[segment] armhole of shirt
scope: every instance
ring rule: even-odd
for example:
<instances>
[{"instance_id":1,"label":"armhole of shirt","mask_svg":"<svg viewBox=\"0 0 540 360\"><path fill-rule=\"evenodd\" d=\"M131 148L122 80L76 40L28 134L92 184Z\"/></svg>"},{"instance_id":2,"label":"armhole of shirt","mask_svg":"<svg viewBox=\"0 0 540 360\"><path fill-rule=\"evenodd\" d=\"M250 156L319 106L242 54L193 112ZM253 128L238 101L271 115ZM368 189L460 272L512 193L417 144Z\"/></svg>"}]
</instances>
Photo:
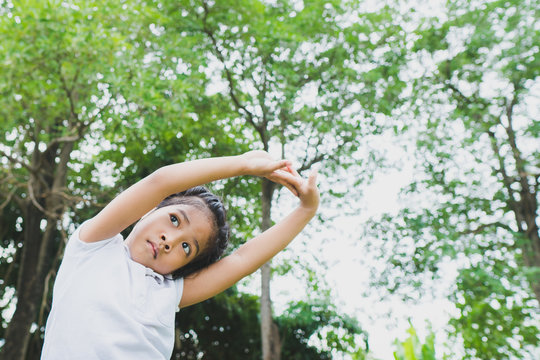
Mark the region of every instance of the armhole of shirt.
<instances>
[{"instance_id":1,"label":"armhole of shirt","mask_svg":"<svg viewBox=\"0 0 540 360\"><path fill-rule=\"evenodd\" d=\"M88 253L103 247L110 243L118 238L122 241L123 239L121 234L118 234L110 238L95 242L85 242L80 239L79 234L82 227L88 220L81 224L69 238L65 251L65 255L72 255L76 256L79 254Z\"/></svg>"},{"instance_id":2,"label":"armhole of shirt","mask_svg":"<svg viewBox=\"0 0 540 360\"><path fill-rule=\"evenodd\" d=\"M177 290L177 299L176 303L177 305L176 312L179 312L180 310L180 302L182 298L183 294L184 286L184 278L182 277L183 278L176 279L175 282Z\"/></svg>"}]
</instances>

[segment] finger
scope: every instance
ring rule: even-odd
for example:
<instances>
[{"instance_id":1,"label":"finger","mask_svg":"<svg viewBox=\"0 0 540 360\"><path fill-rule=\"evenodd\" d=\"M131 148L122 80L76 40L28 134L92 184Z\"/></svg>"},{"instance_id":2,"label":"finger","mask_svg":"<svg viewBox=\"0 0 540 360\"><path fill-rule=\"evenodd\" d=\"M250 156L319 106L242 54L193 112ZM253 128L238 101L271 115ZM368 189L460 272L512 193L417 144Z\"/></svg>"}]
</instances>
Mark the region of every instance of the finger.
<instances>
[{"instance_id":1,"label":"finger","mask_svg":"<svg viewBox=\"0 0 540 360\"><path fill-rule=\"evenodd\" d=\"M311 187L316 187L317 185L318 167L314 167L310 174L308 178L308 185Z\"/></svg>"},{"instance_id":2,"label":"finger","mask_svg":"<svg viewBox=\"0 0 540 360\"><path fill-rule=\"evenodd\" d=\"M297 178L286 172L282 170L277 170L268 176L269 179L286 187L295 195L298 196L299 194L298 189L301 183Z\"/></svg>"},{"instance_id":3,"label":"finger","mask_svg":"<svg viewBox=\"0 0 540 360\"><path fill-rule=\"evenodd\" d=\"M280 169L284 169L292 165L291 161L284 159L282 160L275 161L270 170L271 171L279 170Z\"/></svg>"},{"instance_id":4,"label":"finger","mask_svg":"<svg viewBox=\"0 0 540 360\"><path fill-rule=\"evenodd\" d=\"M279 169L273 172L272 172L271 176L278 178L283 181L291 184L296 187L300 186L302 184L303 180L302 178L298 176L294 176L294 175L286 171Z\"/></svg>"},{"instance_id":5,"label":"finger","mask_svg":"<svg viewBox=\"0 0 540 360\"><path fill-rule=\"evenodd\" d=\"M274 171L268 176L274 181L282 183L288 183L292 185L293 186L297 185L298 181L297 180L294 176L283 170L279 169Z\"/></svg>"},{"instance_id":6,"label":"finger","mask_svg":"<svg viewBox=\"0 0 540 360\"><path fill-rule=\"evenodd\" d=\"M294 186L289 183L285 183L281 183L281 184L288 189L291 193L297 197L299 196L299 194L297 190Z\"/></svg>"},{"instance_id":7,"label":"finger","mask_svg":"<svg viewBox=\"0 0 540 360\"><path fill-rule=\"evenodd\" d=\"M282 179L270 176L269 175L268 179L274 182L282 185L292 192L295 196L300 196L298 195L298 191L295 187L295 186L288 182Z\"/></svg>"},{"instance_id":8,"label":"finger","mask_svg":"<svg viewBox=\"0 0 540 360\"><path fill-rule=\"evenodd\" d=\"M300 175L292 166L288 166L287 168L290 173L295 176L300 177Z\"/></svg>"}]
</instances>

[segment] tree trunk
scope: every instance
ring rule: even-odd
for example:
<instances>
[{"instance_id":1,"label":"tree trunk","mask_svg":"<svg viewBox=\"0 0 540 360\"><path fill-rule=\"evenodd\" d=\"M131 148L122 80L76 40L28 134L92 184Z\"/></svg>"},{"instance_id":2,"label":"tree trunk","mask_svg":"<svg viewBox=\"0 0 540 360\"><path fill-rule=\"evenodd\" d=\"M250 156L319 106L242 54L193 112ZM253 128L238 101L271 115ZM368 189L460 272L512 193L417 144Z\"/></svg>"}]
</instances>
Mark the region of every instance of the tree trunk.
<instances>
[{"instance_id":1,"label":"tree trunk","mask_svg":"<svg viewBox=\"0 0 540 360\"><path fill-rule=\"evenodd\" d=\"M28 194L25 203L23 226L24 230L23 247L16 293L17 301L16 309L13 316L6 329L5 340L0 359L5 360L25 360L31 337L31 328L36 319L43 296L45 279L51 267L57 233L57 220L60 219L65 209L65 200L58 194L65 186L67 175L67 166L74 144L70 142L64 145L59 152L58 146L54 146L43 153L34 152L32 159L32 167L39 170L39 175L31 174ZM43 220L47 221L44 231L40 228Z\"/></svg>"},{"instance_id":2,"label":"tree trunk","mask_svg":"<svg viewBox=\"0 0 540 360\"><path fill-rule=\"evenodd\" d=\"M506 110L507 126L503 126L507 136L507 145L510 145L512 159L515 163L517 174L511 177L506 165L507 161L501 151L501 149L494 131L488 129L486 133L491 139L491 143L492 149L499 163L499 167L496 171L502 179L502 182L507 192L507 203L515 218L518 232L523 235L523 239L519 239L522 252L523 261L526 267L536 269L540 269L540 238L539 229L537 224L538 216L537 212L538 208L537 196L539 181L529 174L525 166L526 162L523 158L522 154L518 147L516 139L516 135L513 125L513 110L518 101L518 94L515 92L513 98L507 102ZM535 271L533 276L528 279L532 290L539 304L540 304L540 278ZM519 194L515 187L516 183L520 186ZM498 123L502 124L500 118Z\"/></svg>"},{"instance_id":3,"label":"tree trunk","mask_svg":"<svg viewBox=\"0 0 540 360\"><path fill-rule=\"evenodd\" d=\"M512 185L508 180L504 181L509 194L510 206L513 209L519 232L524 235L525 240L521 247L523 252L524 265L536 269L540 268L540 244L539 229L537 223L537 213L538 205L537 201L538 181L533 178L531 180L526 168L526 163L518 146L515 131L513 127L513 111L514 107L517 103L517 93L515 93L511 101L507 101L506 111L506 115L508 123L505 129L512 156L515 163L517 174L515 182L520 186L519 196L514 196ZM540 276L533 276L529 280L533 292L540 305ZM503 163L501 164L503 180L507 173Z\"/></svg>"},{"instance_id":4,"label":"tree trunk","mask_svg":"<svg viewBox=\"0 0 540 360\"><path fill-rule=\"evenodd\" d=\"M530 259L528 266L533 267L536 269L535 273L536 275L532 277L531 282L531 286L539 305L540 303L540 276L538 276L538 269L540 269L540 238L538 234L538 227L536 227L536 232L532 232L529 238L531 241L532 247L530 255L525 257Z\"/></svg>"},{"instance_id":5,"label":"tree trunk","mask_svg":"<svg viewBox=\"0 0 540 360\"><path fill-rule=\"evenodd\" d=\"M37 273L37 259L42 235L39 226L43 215L30 203L28 203L25 215L24 228L24 243L17 286L17 303L15 312L6 330L5 343L2 352L2 359L9 360L24 360L30 337L30 330L32 322L34 321L38 305L41 299L40 293L43 288L40 283L40 274Z\"/></svg>"},{"instance_id":6,"label":"tree trunk","mask_svg":"<svg viewBox=\"0 0 540 360\"><path fill-rule=\"evenodd\" d=\"M528 267L540 269L540 242L539 229L537 223L537 207L536 194L529 192L529 186L524 187L520 195L520 199L515 215L519 230L525 237L523 246L522 247L524 264ZM539 304L540 304L540 276L536 275L529 279L532 290ZM526 181L524 185L528 185Z\"/></svg>"},{"instance_id":7,"label":"tree trunk","mask_svg":"<svg viewBox=\"0 0 540 360\"><path fill-rule=\"evenodd\" d=\"M270 261L261 267L261 329L262 351L262 356L263 360L279 360L281 352L281 345L278 331L276 331L277 325L273 322L272 311L272 305L270 295L271 265ZM271 226L271 206L272 198L275 187L274 183L266 179L262 179L262 215L261 230L264 231Z\"/></svg>"}]
</instances>

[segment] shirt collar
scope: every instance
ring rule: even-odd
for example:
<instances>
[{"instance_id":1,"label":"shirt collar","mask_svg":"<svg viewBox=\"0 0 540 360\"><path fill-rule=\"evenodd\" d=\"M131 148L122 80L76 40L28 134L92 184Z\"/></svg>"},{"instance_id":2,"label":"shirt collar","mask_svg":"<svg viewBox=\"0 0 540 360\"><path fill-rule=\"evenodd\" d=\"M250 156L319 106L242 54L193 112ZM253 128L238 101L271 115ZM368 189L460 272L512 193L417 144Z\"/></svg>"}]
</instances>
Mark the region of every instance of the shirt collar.
<instances>
[{"instance_id":1,"label":"shirt collar","mask_svg":"<svg viewBox=\"0 0 540 360\"><path fill-rule=\"evenodd\" d=\"M157 273L153 270L151 268L145 267L146 274L144 275L148 276L153 277L159 285L160 284L163 283L164 279L164 276L158 273Z\"/></svg>"},{"instance_id":2,"label":"shirt collar","mask_svg":"<svg viewBox=\"0 0 540 360\"><path fill-rule=\"evenodd\" d=\"M152 269L142 265L143 264L138 264L143 267L144 267L145 271L145 276L148 276L153 277L158 284L162 284L166 278L167 279L170 280L170 278L162 275L156 272ZM123 245L129 259L133 260L130 253L129 248L124 241Z\"/></svg>"}]
</instances>

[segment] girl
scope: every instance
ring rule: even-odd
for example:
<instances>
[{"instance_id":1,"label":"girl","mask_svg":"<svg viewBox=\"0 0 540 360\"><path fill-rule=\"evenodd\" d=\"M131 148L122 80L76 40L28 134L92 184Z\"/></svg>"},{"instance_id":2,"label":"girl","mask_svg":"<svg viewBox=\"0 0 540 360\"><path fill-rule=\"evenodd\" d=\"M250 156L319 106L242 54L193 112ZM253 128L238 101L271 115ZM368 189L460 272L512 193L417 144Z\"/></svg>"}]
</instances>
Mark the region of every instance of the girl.
<instances>
[{"instance_id":1,"label":"girl","mask_svg":"<svg viewBox=\"0 0 540 360\"><path fill-rule=\"evenodd\" d=\"M225 290L260 267L288 245L316 213L319 201L315 170L307 179L302 179L287 160L273 160L265 151L253 151L237 156L202 159L163 167L121 193L94 217L83 223L69 239L53 290L53 303L46 327L42 359L170 359L174 343L174 316L177 309L203 301ZM241 175L263 176L287 187L300 199L300 205L279 223L241 246L229 256L217 261L227 244L228 230L223 206L217 197L200 185L216 180ZM138 220L125 241L119 233Z\"/></svg>"}]
</instances>

